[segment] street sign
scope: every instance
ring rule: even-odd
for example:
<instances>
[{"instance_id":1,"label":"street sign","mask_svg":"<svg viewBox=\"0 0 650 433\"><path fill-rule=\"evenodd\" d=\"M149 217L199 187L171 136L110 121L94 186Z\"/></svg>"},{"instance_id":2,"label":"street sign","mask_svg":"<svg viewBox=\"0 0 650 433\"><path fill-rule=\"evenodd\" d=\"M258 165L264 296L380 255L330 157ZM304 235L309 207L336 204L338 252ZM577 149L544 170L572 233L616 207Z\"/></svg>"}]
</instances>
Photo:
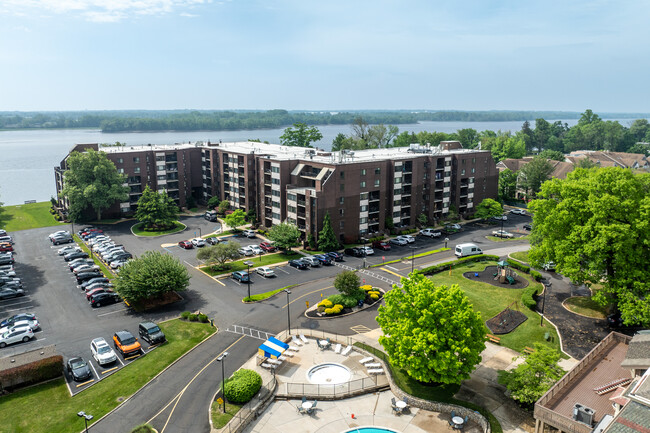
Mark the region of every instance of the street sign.
<instances>
[{"instance_id":1,"label":"street sign","mask_svg":"<svg viewBox=\"0 0 650 433\"><path fill-rule=\"evenodd\" d=\"M309 301L306 301L306 307L309 308Z\"/></svg>"},{"instance_id":2,"label":"street sign","mask_svg":"<svg viewBox=\"0 0 650 433\"><path fill-rule=\"evenodd\" d=\"M223 400L222 398L219 398L215 401L220 405L222 405L224 401Z\"/></svg>"}]
</instances>

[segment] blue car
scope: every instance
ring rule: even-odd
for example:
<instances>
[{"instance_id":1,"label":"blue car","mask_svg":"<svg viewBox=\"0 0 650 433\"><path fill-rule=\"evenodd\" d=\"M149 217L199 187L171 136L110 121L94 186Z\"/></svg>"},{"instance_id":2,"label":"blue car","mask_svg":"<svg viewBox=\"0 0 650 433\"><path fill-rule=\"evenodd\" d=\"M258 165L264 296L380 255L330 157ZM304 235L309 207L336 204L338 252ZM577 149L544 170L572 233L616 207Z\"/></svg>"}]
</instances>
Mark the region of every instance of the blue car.
<instances>
[{"instance_id":1,"label":"blue car","mask_svg":"<svg viewBox=\"0 0 650 433\"><path fill-rule=\"evenodd\" d=\"M337 252L328 252L326 255L332 258L333 260L338 262L343 261L343 256L341 253Z\"/></svg>"},{"instance_id":2,"label":"blue car","mask_svg":"<svg viewBox=\"0 0 650 433\"><path fill-rule=\"evenodd\" d=\"M321 262L322 265L326 265L328 266L332 265L333 258L329 256L326 254L321 254L317 255L312 256L317 259Z\"/></svg>"},{"instance_id":3,"label":"blue car","mask_svg":"<svg viewBox=\"0 0 650 433\"><path fill-rule=\"evenodd\" d=\"M248 272L244 271L234 271L236 272L232 272L231 277L237 281L246 283L249 282L250 277L249 276Z\"/></svg>"}]
</instances>

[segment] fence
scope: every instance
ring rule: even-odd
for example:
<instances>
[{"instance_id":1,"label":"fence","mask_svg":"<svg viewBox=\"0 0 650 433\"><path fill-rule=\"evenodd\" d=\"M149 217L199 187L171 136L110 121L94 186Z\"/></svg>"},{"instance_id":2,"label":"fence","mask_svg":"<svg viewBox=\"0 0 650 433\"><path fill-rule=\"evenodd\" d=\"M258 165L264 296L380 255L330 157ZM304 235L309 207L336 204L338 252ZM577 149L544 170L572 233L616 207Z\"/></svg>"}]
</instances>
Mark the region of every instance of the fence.
<instances>
[{"instance_id":1,"label":"fence","mask_svg":"<svg viewBox=\"0 0 650 433\"><path fill-rule=\"evenodd\" d=\"M262 413L267 403L273 398L273 394L277 383L274 376L270 380L263 384L260 390L253 399L240 408L238 412L234 415L227 425L215 431L226 433L237 433L244 429L248 424L252 420ZM220 390L214 397L213 401L219 397L223 398ZM227 401L225 405L229 405Z\"/></svg>"},{"instance_id":2,"label":"fence","mask_svg":"<svg viewBox=\"0 0 650 433\"><path fill-rule=\"evenodd\" d=\"M384 379L383 384L378 384L378 377L365 377L337 385L303 383L287 383L280 387L286 387L286 396L290 398L292 397L297 398L304 396L308 398L327 398L334 399L352 396L368 392L380 388L385 387L389 384ZM282 395L284 390L278 389L278 395Z\"/></svg>"}]
</instances>

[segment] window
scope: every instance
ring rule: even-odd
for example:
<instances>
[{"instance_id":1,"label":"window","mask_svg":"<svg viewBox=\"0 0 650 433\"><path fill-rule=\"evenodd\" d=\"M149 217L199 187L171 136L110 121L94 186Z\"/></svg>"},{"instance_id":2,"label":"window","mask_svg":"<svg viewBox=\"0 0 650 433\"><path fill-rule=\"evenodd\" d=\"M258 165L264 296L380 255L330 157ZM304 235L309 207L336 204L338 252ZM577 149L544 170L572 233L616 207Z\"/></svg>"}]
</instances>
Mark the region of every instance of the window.
<instances>
[{"instance_id":1,"label":"window","mask_svg":"<svg viewBox=\"0 0 650 433\"><path fill-rule=\"evenodd\" d=\"M272 207L279 208L280 208L280 202L274 201L272 201Z\"/></svg>"},{"instance_id":2,"label":"window","mask_svg":"<svg viewBox=\"0 0 650 433\"><path fill-rule=\"evenodd\" d=\"M275 219L279 219L278 220L281 218L280 213L274 213L276 212L272 213L272 217Z\"/></svg>"},{"instance_id":3,"label":"window","mask_svg":"<svg viewBox=\"0 0 650 433\"><path fill-rule=\"evenodd\" d=\"M367 217L363 217L361 218L360 219L360 224L366 224L368 222L368 218Z\"/></svg>"},{"instance_id":4,"label":"window","mask_svg":"<svg viewBox=\"0 0 650 433\"><path fill-rule=\"evenodd\" d=\"M123 174L124 172L124 168L121 168L117 169L118 173Z\"/></svg>"},{"instance_id":5,"label":"window","mask_svg":"<svg viewBox=\"0 0 650 433\"><path fill-rule=\"evenodd\" d=\"M400 216L400 212L398 211L394 212L393 213L393 218L399 218Z\"/></svg>"},{"instance_id":6,"label":"window","mask_svg":"<svg viewBox=\"0 0 650 433\"><path fill-rule=\"evenodd\" d=\"M277 190L273 190L272 192L272 196L275 197L279 197L281 196L281 192Z\"/></svg>"},{"instance_id":7,"label":"window","mask_svg":"<svg viewBox=\"0 0 650 433\"><path fill-rule=\"evenodd\" d=\"M451 161L445 161L445 166L451 166Z\"/></svg>"},{"instance_id":8,"label":"window","mask_svg":"<svg viewBox=\"0 0 650 433\"><path fill-rule=\"evenodd\" d=\"M274 173L278 173L280 172L280 168L275 166L271 166L271 172Z\"/></svg>"},{"instance_id":9,"label":"window","mask_svg":"<svg viewBox=\"0 0 650 433\"><path fill-rule=\"evenodd\" d=\"M123 164L123 158L117 158L117 163L121 164L122 162Z\"/></svg>"},{"instance_id":10,"label":"window","mask_svg":"<svg viewBox=\"0 0 650 433\"><path fill-rule=\"evenodd\" d=\"M275 178L272 179L272 184L278 185L280 184L280 180Z\"/></svg>"},{"instance_id":11,"label":"window","mask_svg":"<svg viewBox=\"0 0 650 433\"><path fill-rule=\"evenodd\" d=\"M461 175L465 175L465 169L463 169L465 168L461 169Z\"/></svg>"},{"instance_id":12,"label":"window","mask_svg":"<svg viewBox=\"0 0 650 433\"><path fill-rule=\"evenodd\" d=\"M465 159L462 159L461 162L462 165L465 165L466 161Z\"/></svg>"},{"instance_id":13,"label":"window","mask_svg":"<svg viewBox=\"0 0 650 433\"><path fill-rule=\"evenodd\" d=\"M366 169L361 169L361 176L365 176L366 174Z\"/></svg>"},{"instance_id":14,"label":"window","mask_svg":"<svg viewBox=\"0 0 650 433\"><path fill-rule=\"evenodd\" d=\"M397 199L399 200L394 200L393 205L394 206L401 206L401 200Z\"/></svg>"},{"instance_id":15,"label":"window","mask_svg":"<svg viewBox=\"0 0 650 433\"><path fill-rule=\"evenodd\" d=\"M474 174L475 173L475 169L473 166L471 169L471 173Z\"/></svg>"},{"instance_id":16,"label":"window","mask_svg":"<svg viewBox=\"0 0 650 433\"><path fill-rule=\"evenodd\" d=\"M366 182L365 181L361 181L360 183L360 187L363 188L367 187L366 186Z\"/></svg>"},{"instance_id":17,"label":"window","mask_svg":"<svg viewBox=\"0 0 650 433\"><path fill-rule=\"evenodd\" d=\"M452 182L443 182L443 187L450 187L451 183Z\"/></svg>"},{"instance_id":18,"label":"window","mask_svg":"<svg viewBox=\"0 0 650 433\"><path fill-rule=\"evenodd\" d=\"M429 173L424 173L424 179L428 179L429 177Z\"/></svg>"},{"instance_id":19,"label":"window","mask_svg":"<svg viewBox=\"0 0 650 433\"><path fill-rule=\"evenodd\" d=\"M378 175L381 173L381 169L382 168L378 167L376 168L375 169L375 174Z\"/></svg>"},{"instance_id":20,"label":"window","mask_svg":"<svg viewBox=\"0 0 650 433\"><path fill-rule=\"evenodd\" d=\"M294 206L287 206L287 208L288 212L295 213L297 213L297 208Z\"/></svg>"},{"instance_id":21,"label":"window","mask_svg":"<svg viewBox=\"0 0 650 433\"><path fill-rule=\"evenodd\" d=\"M472 164L475 164L476 160L476 159L474 156L472 159Z\"/></svg>"},{"instance_id":22,"label":"window","mask_svg":"<svg viewBox=\"0 0 650 433\"><path fill-rule=\"evenodd\" d=\"M344 209L339 209L339 215L343 216L344 214Z\"/></svg>"},{"instance_id":23,"label":"window","mask_svg":"<svg viewBox=\"0 0 650 433\"><path fill-rule=\"evenodd\" d=\"M158 175L157 178L159 180L164 180L166 179L166 175Z\"/></svg>"},{"instance_id":24,"label":"window","mask_svg":"<svg viewBox=\"0 0 650 433\"><path fill-rule=\"evenodd\" d=\"M339 197L339 204L342 204L340 205L344 204L344 197Z\"/></svg>"},{"instance_id":25,"label":"window","mask_svg":"<svg viewBox=\"0 0 650 433\"><path fill-rule=\"evenodd\" d=\"M164 171L165 169L165 165L157 165L157 167L156 167L158 171Z\"/></svg>"},{"instance_id":26,"label":"window","mask_svg":"<svg viewBox=\"0 0 650 433\"><path fill-rule=\"evenodd\" d=\"M138 157L133 157L133 161L134 163L138 163L140 162L140 158Z\"/></svg>"},{"instance_id":27,"label":"window","mask_svg":"<svg viewBox=\"0 0 650 433\"><path fill-rule=\"evenodd\" d=\"M340 191L343 192L344 190L344 184L340 184Z\"/></svg>"},{"instance_id":28,"label":"window","mask_svg":"<svg viewBox=\"0 0 650 433\"><path fill-rule=\"evenodd\" d=\"M381 186L380 185L380 181L381 180L377 179L374 182L374 186L377 187Z\"/></svg>"},{"instance_id":29,"label":"window","mask_svg":"<svg viewBox=\"0 0 650 433\"><path fill-rule=\"evenodd\" d=\"M339 226L342 231L344 228L344 221L340 221ZM342 233L341 235L343 235Z\"/></svg>"},{"instance_id":30,"label":"window","mask_svg":"<svg viewBox=\"0 0 650 433\"><path fill-rule=\"evenodd\" d=\"M364 192L360 193L360 200L368 200L369 195L368 192Z\"/></svg>"},{"instance_id":31,"label":"window","mask_svg":"<svg viewBox=\"0 0 650 433\"><path fill-rule=\"evenodd\" d=\"M135 167L134 169L134 173L140 173L140 167Z\"/></svg>"},{"instance_id":32,"label":"window","mask_svg":"<svg viewBox=\"0 0 650 433\"><path fill-rule=\"evenodd\" d=\"M163 155L161 156L156 156L156 161L165 161L165 156Z\"/></svg>"},{"instance_id":33,"label":"window","mask_svg":"<svg viewBox=\"0 0 650 433\"><path fill-rule=\"evenodd\" d=\"M290 201L296 201L297 198L296 194L290 193L288 193L287 196L287 200Z\"/></svg>"},{"instance_id":34,"label":"window","mask_svg":"<svg viewBox=\"0 0 650 433\"><path fill-rule=\"evenodd\" d=\"M340 174L340 179L344 179L345 175L344 177L344 171L341 171Z\"/></svg>"},{"instance_id":35,"label":"window","mask_svg":"<svg viewBox=\"0 0 650 433\"><path fill-rule=\"evenodd\" d=\"M368 211L368 207L367 205L364 205L360 206L360 211L362 212L366 212Z\"/></svg>"}]
</instances>

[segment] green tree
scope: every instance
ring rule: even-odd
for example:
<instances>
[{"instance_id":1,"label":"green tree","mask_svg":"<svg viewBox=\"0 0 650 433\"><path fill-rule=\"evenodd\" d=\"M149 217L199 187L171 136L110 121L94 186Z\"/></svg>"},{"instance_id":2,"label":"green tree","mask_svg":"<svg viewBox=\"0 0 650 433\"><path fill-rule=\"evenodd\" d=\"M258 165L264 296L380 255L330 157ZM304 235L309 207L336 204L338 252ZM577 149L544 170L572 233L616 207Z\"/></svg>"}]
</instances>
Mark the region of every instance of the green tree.
<instances>
[{"instance_id":1,"label":"green tree","mask_svg":"<svg viewBox=\"0 0 650 433\"><path fill-rule=\"evenodd\" d=\"M530 126L530 122L527 120L523 123L520 136L524 140L526 153L528 154L532 153L532 150L534 146L534 133Z\"/></svg>"},{"instance_id":2,"label":"green tree","mask_svg":"<svg viewBox=\"0 0 650 433\"><path fill-rule=\"evenodd\" d=\"M421 274L415 273L408 279L402 278L403 288L395 287L385 295L385 304L379 308L378 322L384 335L379 338L380 343L388 354L392 365L405 370L409 376L421 382L434 383L459 384L467 378L481 360L480 354L485 348L484 336L485 328L479 312L475 312L469 300L457 285L448 286L435 286L433 282Z\"/></svg>"},{"instance_id":3,"label":"green tree","mask_svg":"<svg viewBox=\"0 0 650 433\"><path fill-rule=\"evenodd\" d=\"M531 236L531 249L529 256L536 266L548 261L554 261L561 272L573 281L583 282L589 286L602 285L602 289L595 292L594 299L603 305L614 304L621 313L624 323L650 326L650 266L650 173L636 174L627 169L609 167L587 170L579 168L568 174L566 179L554 179L543 184L538 199L532 202L530 207L534 215L533 223L535 228Z\"/></svg>"},{"instance_id":4,"label":"green tree","mask_svg":"<svg viewBox=\"0 0 650 433\"><path fill-rule=\"evenodd\" d=\"M428 222L428 216L425 214L427 213L422 213L418 215L418 221L422 226L426 226Z\"/></svg>"},{"instance_id":5,"label":"green tree","mask_svg":"<svg viewBox=\"0 0 650 433\"><path fill-rule=\"evenodd\" d=\"M220 204L220 199L218 196L214 196L210 198L207 203L207 207L210 209L214 209L218 207Z\"/></svg>"},{"instance_id":6,"label":"green tree","mask_svg":"<svg viewBox=\"0 0 650 433\"><path fill-rule=\"evenodd\" d=\"M561 161L565 161L565 156L563 152L547 149L539 153L539 156L550 160Z\"/></svg>"},{"instance_id":7,"label":"green tree","mask_svg":"<svg viewBox=\"0 0 650 433\"><path fill-rule=\"evenodd\" d=\"M237 227L238 227L244 224L246 220L246 214L242 209L238 209L230 214L225 216L224 219L225 224L230 227L237 232Z\"/></svg>"},{"instance_id":8,"label":"green tree","mask_svg":"<svg viewBox=\"0 0 650 433\"><path fill-rule=\"evenodd\" d=\"M312 147L311 143L321 140L323 137L317 127L313 126L308 126L304 123L294 123L292 127L286 128L283 135L280 138L281 144L287 146L308 147Z\"/></svg>"},{"instance_id":9,"label":"green tree","mask_svg":"<svg viewBox=\"0 0 650 433\"><path fill-rule=\"evenodd\" d=\"M515 159L522 158L526 153L526 145L524 140L521 136L513 137L510 132L502 132L500 130L496 137L486 137L482 138L482 148L491 151L494 161L498 162L504 159L512 158Z\"/></svg>"},{"instance_id":10,"label":"green tree","mask_svg":"<svg viewBox=\"0 0 650 433\"><path fill-rule=\"evenodd\" d=\"M563 376L565 372L558 364L560 357L560 352L536 342L534 345L535 351L526 357L525 362L519 365L514 369L510 371L499 371L499 383L507 387L510 392L511 397L515 400L530 406L536 402L546 391Z\"/></svg>"},{"instance_id":11,"label":"green tree","mask_svg":"<svg viewBox=\"0 0 650 433\"><path fill-rule=\"evenodd\" d=\"M336 275L333 285L342 295L356 299L356 301L365 299L365 291L360 286L360 280L358 275L352 271L344 271Z\"/></svg>"},{"instance_id":12,"label":"green tree","mask_svg":"<svg viewBox=\"0 0 650 433\"><path fill-rule=\"evenodd\" d=\"M397 136L399 132L399 128L395 126L390 125L387 127L382 124L372 126L368 129L367 138L367 148L384 148L388 147L392 140Z\"/></svg>"},{"instance_id":13,"label":"green tree","mask_svg":"<svg viewBox=\"0 0 650 433\"><path fill-rule=\"evenodd\" d=\"M385 218L385 227L390 230L394 229L394 221L392 216L391 215L387 215Z\"/></svg>"},{"instance_id":14,"label":"green tree","mask_svg":"<svg viewBox=\"0 0 650 433\"><path fill-rule=\"evenodd\" d=\"M501 203L489 198L485 198L480 204L476 206L476 210L474 216L476 218L488 219L494 217L501 216L503 213L503 208Z\"/></svg>"},{"instance_id":15,"label":"green tree","mask_svg":"<svg viewBox=\"0 0 650 433\"><path fill-rule=\"evenodd\" d=\"M257 214L255 210L256 209L249 209L247 213L246 214L246 221L247 221L254 226L256 226L257 222Z\"/></svg>"},{"instance_id":16,"label":"green tree","mask_svg":"<svg viewBox=\"0 0 650 433\"><path fill-rule=\"evenodd\" d=\"M229 260L237 260L240 256L239 252L240 246L237 242L231 241L227 242L221 242L212 246L200 249L197 253L197 259L205 262L214 269L221 269L225 267L225 263Z\"/></svg>"},{"instance_id":17,"label":"green tree","mask_svg":"<svg viewBox=\"0 0 650 433\"><path fill-rule=\"evenodd\" d=\"M219 202L217 212L222 215L226 213L226 211L230 209L230 203L228 200L224 200Z\"/></svg>"},{"instance_id":18,"label":"green tree","mask_svg":"<svg viewBox=\"0 0 650 433\"><path fill-rule=\"evenodd\" d=\"M546 120L542 118L538 118L535 122L535 127L533 137L534 144L538 151L541 152L547 148L547 144L551 135L551 125Z\"/></svg>"},{"instance_id":19,"label":"green tree","mask_svg":"<svg viewBox=\"0 0 650 433\"><path fill-rule=\"evenodd\" d=\"M464 128L466 129L461 129L457 131L458 139L462 144L463 148L472 149L477 147L480 139L479 135L477 131L471 128Z\"/></svg>"},{"instance_id":20,"label":"green tree","mask_svg":"<svg viewBox=\"0 0 650 433\"><path fill-rule=\"evenodd\" d=\"M514 172L508 169L499 172L498 191L500 201L501 200L510 200L514 199L517 187L518 172Z\"/></svg>"},{"instance_id":21,"label":"green tree","mask_svg":"<svg viewBox=\"0 0 650 433\"><path fill-rule=\"evenodd\" d=\"M579 168L588 169L598 167L598 165L593 161L589 158L585 157L578 160L574 165L574 170L575 168Z\"/></svg>"},{"instance_id":22,"label":"green tree","mask_svg":"<svg viewBox=\"0 0 650 433\"><path fill-rule=\"evenodd\" d=\"M628 149L628 152L631 153L642 154L646 156L650 156L650 143L644 142L638 142Z\"/></svg>"},{"instance_id":23,"label":"green tree","mask_svg":"<svg viewBox=\"0 0 650 433\"><path fill-rule=\"evenodd\" d=\"M136 219L143 224L145 229L156 230L165 230L173 226L178 216L179 210L174 200L169 197L166 192L159 193L151 190L147 184L138 202L138 206L135 215Z\"/></svg>"},{"instance_id":24,"label":"green tree","mask_svg":"<svg viewBox=\"0 0 650 433\"><path fill-rule=\"evenodd\" d=\"M269 231L268 238L274 242L277 247L284 250L288 250L299 245L299 238L301 234L297 226L287 222L280 223L282 224L274 225Z\"/></svg>"},{"instance_id":25,"label":"green tree","mask_svg":"<svg viewBox=\"0 0 650 433\"><path fill-rule=\"evenodd\" d=\"M538 193L543 182L544 182L550 178L554 168L550 161L545 158L536 155L532 160L522 167L519 172L519 179L521 186L534 196Z\"/></svg>"},{"instance_id":26,"label":"green tree","mask_svg":"<svg viewBox=\"0 0 650 433\"><path fill-rule=\"evenodd\" d=\"M331 220L329 212L327 212L324 218L323 222L323 226L322 230L318 233L318 248L323 251L328 252L337 250L340 246L333 229L331 224Z\"/></svg>"},{"instance_id":27,"label":"green tree","mask_svg":"<svg viewBox=\"0 0 650 433\"><path fill-rule=\"evenodd\" d=\"M96 212L97 220L101 220L101 212L119 201L124 201L128 199L128 188L122 185L126 182L125 176L118 173L114 163L109 160L104 152L98 152L91 149L83 153L72 152L66 162L68 168L64 174L64 186L60 194L69 200L69 214L72 220L78 220L86 209L90 207Z\"/></svg>"},{"instance_id":28,"label":"green tree","mask_svg":"<svg viewBox=\"0 0 650 433\"><path fill-rule=\"evenodd\" d=\"M164 295L165 293L183 291L188 287L190 276L184 265L174 256L156 251L147 251L138 258L129 261L123 266L114 282L116 291L129 302L135 302Z\"/></svg>"}]
</instances>

